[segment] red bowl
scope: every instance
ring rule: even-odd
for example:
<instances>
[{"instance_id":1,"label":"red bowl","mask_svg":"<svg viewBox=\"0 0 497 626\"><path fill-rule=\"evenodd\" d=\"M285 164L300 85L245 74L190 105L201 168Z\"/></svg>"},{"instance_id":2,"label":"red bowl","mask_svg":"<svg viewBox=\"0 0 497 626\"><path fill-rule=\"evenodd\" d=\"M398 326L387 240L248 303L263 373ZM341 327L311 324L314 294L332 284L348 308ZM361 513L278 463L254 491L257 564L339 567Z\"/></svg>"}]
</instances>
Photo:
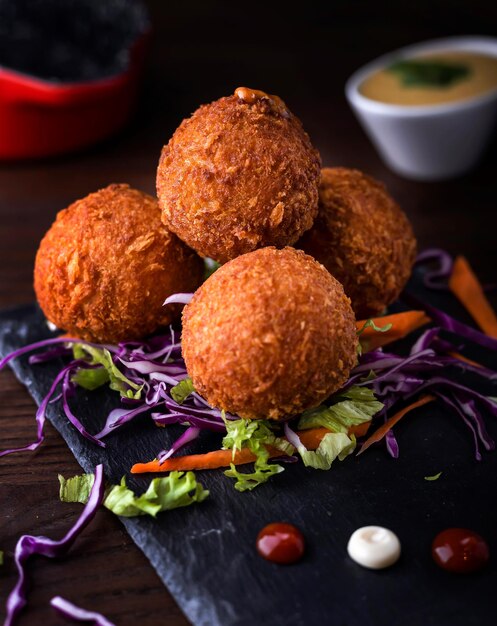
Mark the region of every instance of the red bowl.
<instances>
[{"instance_id":1,"label":"red bowl","mask_svg":"<svg viewBox=\"0 0 497 626\"><path fill-rule=\"evenodd\" d=\"M110 135L122 127L130 117L137 97L139 81L144 62L145 52L150 33L146 33L137 40L130 51L130 63L126 71L113 77L86 82L68 83L51 82L0 67L0 159L17 159L48 156L72 151L92 144Z\"/></svg>"}]
</instances>

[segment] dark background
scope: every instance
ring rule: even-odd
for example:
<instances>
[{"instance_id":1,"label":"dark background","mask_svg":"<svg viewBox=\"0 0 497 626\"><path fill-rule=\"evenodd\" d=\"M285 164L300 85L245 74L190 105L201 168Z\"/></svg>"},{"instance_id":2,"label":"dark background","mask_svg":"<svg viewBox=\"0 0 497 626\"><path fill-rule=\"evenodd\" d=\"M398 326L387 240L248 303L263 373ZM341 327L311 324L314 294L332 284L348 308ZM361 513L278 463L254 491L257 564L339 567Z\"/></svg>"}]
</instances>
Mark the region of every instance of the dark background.
<instances>
[{"instance_id":1,"label":"dark background","mask_svg":"<svg viewBox=\"0 0 497 626\"><path fill-rule=\"evenodd\" d=\"M153 194L159 152L183 117L189 115L198 105L231 93L241 84L280 95L303 122L326 165L340 165L360 168L384 181L411 219L421 248L439 246L468 257L484 282L495 281L497 206L497 144L494 138L477 169L466 177L441 183L416 183L397 177L382 164L349 110L342 91L347 77L359 66L384 52L428 38L467 34L497 35L497 4L482 2L354 2L302 3L297 10L281 2L148 2L155 29L138 110L131 124L117 136L81 153L34 162L0 163L0 307L8 307L33 300L32 269L37 245L58 211L76 199L112 182L125 182ZM29 607L19 624L63 624L46 605L55 592L105 613L119 625L186 624L183 617L140 552L132 544L112 514L102 511L67 561L55 564L37 560L31 570L34 585ZM47 440L38 452L21 454L0 459L0 548L7 552L6 564L0 571L0 604L15 581L12 553L18 536L24 532L59 537L75 519L79 508L58 503L56 473L73 474L79 469L59 436L49 426ZM2 448L20 445L34 437L34 406L27 393L7 371L0 374L0 409Z\"/></svg>"}]
</instances>

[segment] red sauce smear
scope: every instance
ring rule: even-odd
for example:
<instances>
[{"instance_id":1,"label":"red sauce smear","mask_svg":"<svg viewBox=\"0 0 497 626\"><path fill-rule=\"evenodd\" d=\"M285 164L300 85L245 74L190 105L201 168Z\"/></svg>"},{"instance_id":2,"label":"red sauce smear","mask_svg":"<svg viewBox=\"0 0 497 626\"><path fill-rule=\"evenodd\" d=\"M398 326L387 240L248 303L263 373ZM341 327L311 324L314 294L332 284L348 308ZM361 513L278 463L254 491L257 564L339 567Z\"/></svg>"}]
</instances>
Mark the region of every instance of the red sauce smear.
<instances>
[{"instance_id":1,"label":"red sauce smear","mask_svg":"<svg viewBox=\"0 0 497 626\"><path fill-rule=\"evenodd\" d=\"M305 548L305 541L301 532L293 525L286 523L271 523L262 529L257 536L256 546L259 554L264 558L270 561L281 564L289 564L297 562L302 558Z\"/></svg>"},{"instance_id":2,"label":"red sauce smear","mask_svg":"<svg viewBox=\"0 0 497 626\"><path fill-rule=\"evenodd\" d=\"M450 528L443 531L436 536L432 545L432 555L435 563L445 570L458 573L470 573L479 570L485 566L489 559L489 550L488 545L484 539L475 532L467 529L459 528Z\"/></svg>"}]
</instances>

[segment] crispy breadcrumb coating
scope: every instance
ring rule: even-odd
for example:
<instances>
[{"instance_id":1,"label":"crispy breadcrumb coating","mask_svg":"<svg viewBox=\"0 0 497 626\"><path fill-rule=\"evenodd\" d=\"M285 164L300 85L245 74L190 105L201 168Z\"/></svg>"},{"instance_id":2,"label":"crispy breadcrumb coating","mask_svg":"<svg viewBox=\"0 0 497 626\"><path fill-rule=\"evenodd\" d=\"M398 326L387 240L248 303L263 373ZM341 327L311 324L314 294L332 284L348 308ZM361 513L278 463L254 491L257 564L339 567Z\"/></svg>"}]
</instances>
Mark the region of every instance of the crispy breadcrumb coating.
<instances>
[{"instance_id":1,"label":"crispy breadcrumb coating","mask_svg":"<svg viewBox=\"0 0 497 626\"><path fill-rule=\"evenodd\" d=\"M321 176L319 213L313 228L304 235L297 245L322 263L343 285L345 292L351 299L353 309L359 319L379 314L391 303L396 300L410 276L416 253L416 242L411 225L404 213L389 194L383 184L357 170L342 168L323 168Z\"/></svg>"},{"instance_id":2,"label":"crispy breadcrumb coating","mask_svg":"<svg viewBox=\"0 0 497 626\"><path fill-rule=\"evenodd\" d=\"M189 119L184 120L162 152L157 173L157 190L165 224L200 255L224 262L261 247L272 245L279 247L295 243L304 232L311 227L317 213L320 158L298 120L279 98L245 88L238 88L234 95L200 107Z\"/></svg>"},{"instance_id":3,"label":"crispy breadcrumb coating","mask_svg":"<svg viewBox=\"0 0 497 626\"><path fill-rule=\"evenodd\" d=\"M35 263L34 284L38 301L48 320L71 335L88 340L107 343L141 338L155 331L158 326L170 323L179 312L177 307L162 307L164 299L173 293L194 291L201 282L203 275L203 261L161 223L159 207L155 199L126 185L113 184L76 202L60 213L40 244Z\"/></svg>"},{"instance_id":4,"label":"crispy breadcrumb coating","mask_svg":"<svg viewBox=\"0 0 497 626\"><path fill-rule=\"evenodd\" d=\"M318 405L345 383L356 360L357 339L354 314L341 286L325 268L308 255L289 247L280 250L268 247L241 256L221 267L201 286L183 312L182 349L188 372L197 391L212 405L247 418L264 418L281 419Z\"/></svg>"}]
</instances>

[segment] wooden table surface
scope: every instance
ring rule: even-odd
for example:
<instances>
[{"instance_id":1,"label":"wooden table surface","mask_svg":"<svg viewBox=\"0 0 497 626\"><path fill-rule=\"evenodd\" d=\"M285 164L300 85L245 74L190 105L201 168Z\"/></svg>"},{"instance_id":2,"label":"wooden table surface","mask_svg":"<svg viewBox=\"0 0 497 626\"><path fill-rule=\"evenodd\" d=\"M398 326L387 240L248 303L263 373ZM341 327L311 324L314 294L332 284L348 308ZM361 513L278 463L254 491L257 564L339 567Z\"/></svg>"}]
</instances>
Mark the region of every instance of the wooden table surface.
<instances>
[{"instance_id":1,"label":"wooden table surface","mask_svg":"<svg viewBox=\"0 0 497 626\"><path fill-rule=\"evenodd\" d=\"M74 200L112 182L125 182L154 194L155 172L160 150L180 121L200 104L230 93L242 84L279 94L300 118L327 165L355 166L383 180L412 220L421 249L435 245L467 256L484 282L496 281L497 145L495 138L477 169L461 179L440 183L417 183L398 178L382 164L348 108L343 95L343 82L355 68L382 52L423 39L466 32L490 33L491 23L497 23L497 10L480 1L465 9L461 3L436 1L410 9L366 2L330 3L329 8L297 13L269 3L260 11L254 6L248 14L230 4L210 2L165 3L149 2L156 29L139 108L133 122L118 136L84 152L36 162L0 163L0 308L12 307L33 300L32 269L38 243L59 210ZM59 562L36 558L29 566L31 588L28 606L18 624L63 624L47 604L56 593L81 605L102 612L118 625L154 626L160 624L183 626L188 623L142 553L131 542L115 516L103 509L73 548L69 557ZM0 615L16 576L12 557L17 539L24 533L61 537L76 519L80 506L59 503L57 474L74 475L81 470L57 432L47 424L45 442L36 452L16 454L0 459L0 549L5 552L5 564L0 570ZM9 370L0 373L1 448L23 445L34 438L34 403Z\"/></svg>"}]
</instances>

